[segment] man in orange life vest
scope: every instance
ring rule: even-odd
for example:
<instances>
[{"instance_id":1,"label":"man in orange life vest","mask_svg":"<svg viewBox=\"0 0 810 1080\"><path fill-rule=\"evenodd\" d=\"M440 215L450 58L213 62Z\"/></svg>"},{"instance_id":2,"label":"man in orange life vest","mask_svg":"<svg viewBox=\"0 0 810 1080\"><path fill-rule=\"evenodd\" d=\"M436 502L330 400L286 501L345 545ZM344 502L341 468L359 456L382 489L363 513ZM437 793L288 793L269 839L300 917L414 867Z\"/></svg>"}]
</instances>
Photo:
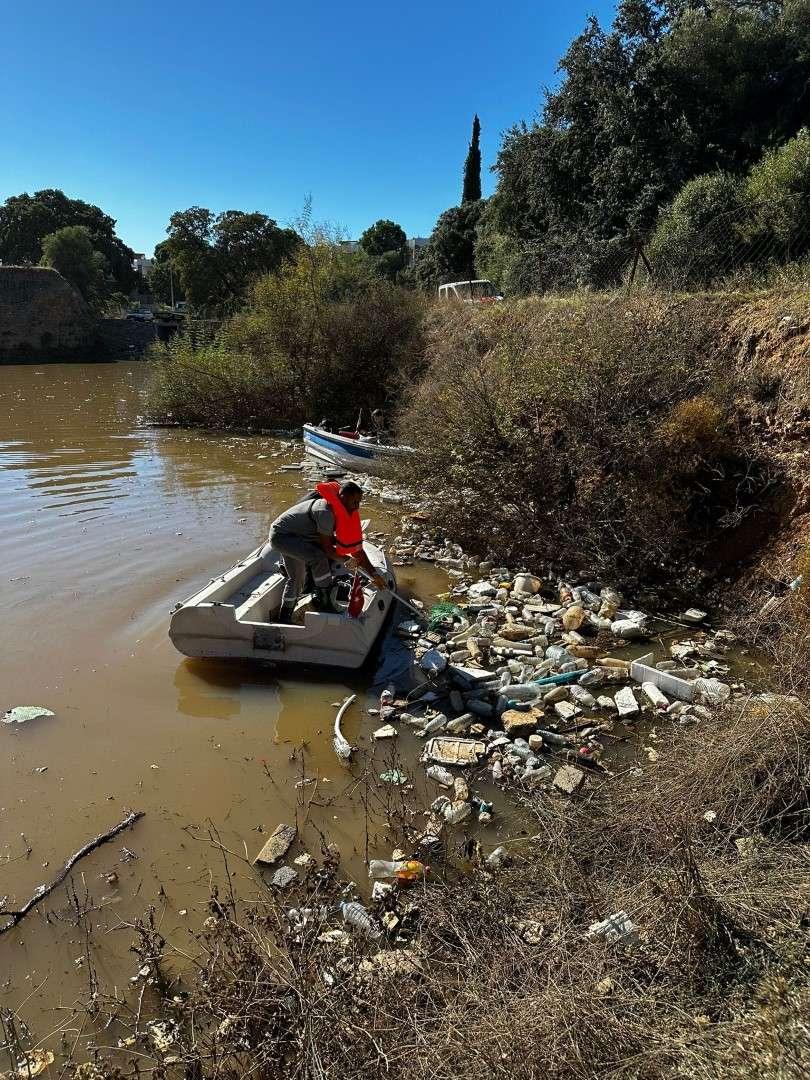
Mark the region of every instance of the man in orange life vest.
<instances>
[{"instance_id":1,"label":"man in orange life vest","mask_svg":"<svg viewBox=\"0 0 810 1080\"><path fill-rule=\"evenodd\" d=\"M342 561L350 556L372 576L378 588L384 588L386 583L365 554L359 510L364 491L356 484L348 481L342 485L332 481L317 484L314 492L276 518L271 525L268 542L262 550L262 555L271 550L280 553L287 574L278 621L289 622L305 583L307 569L311 571L315 588L316 604L320 611L334 611L330 596L332 580L331 560Z\"/></svg>"}]
</instances>

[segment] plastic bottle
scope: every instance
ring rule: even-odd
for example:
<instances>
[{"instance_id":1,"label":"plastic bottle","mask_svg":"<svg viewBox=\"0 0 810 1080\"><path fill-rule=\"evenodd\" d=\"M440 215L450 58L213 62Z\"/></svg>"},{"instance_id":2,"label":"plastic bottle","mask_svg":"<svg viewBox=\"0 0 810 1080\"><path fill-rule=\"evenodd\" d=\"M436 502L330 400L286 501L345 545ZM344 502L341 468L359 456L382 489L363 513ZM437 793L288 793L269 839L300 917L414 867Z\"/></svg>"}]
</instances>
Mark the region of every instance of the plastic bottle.
<instances>
[{"instance_id":1,"label":"plastic bottle","mask_svg":"<svg viewBox=\"0 0 810 1080\"><path fill-rule=\"evenodd\" d=\"M356 901L340 903L340 911L344 922L369 938L374 939L381 937L381 930L376 924L363 905Z\"/></svg>"},{"instance_id":2,"label":"plastic bottle","mask_svg":"<svg viewBox=\"0 0 810 1080\"><path fill-rule=\"evenodd\" d=\"M395 879L402 883L415 881L424 876L425 868L424 864L417 860L370 860L369 865L369 877L376 880Z\"/></svg>"}]
</instances>

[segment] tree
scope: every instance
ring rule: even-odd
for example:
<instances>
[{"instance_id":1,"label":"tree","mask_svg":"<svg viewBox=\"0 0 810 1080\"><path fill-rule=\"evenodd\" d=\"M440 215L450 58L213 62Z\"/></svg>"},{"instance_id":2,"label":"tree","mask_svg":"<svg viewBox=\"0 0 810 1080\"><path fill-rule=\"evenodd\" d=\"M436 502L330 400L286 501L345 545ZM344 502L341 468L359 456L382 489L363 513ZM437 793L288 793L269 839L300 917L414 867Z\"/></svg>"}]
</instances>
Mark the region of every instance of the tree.
<instances>
[{"instance_id":1,"label":"tree","mask_svg":"<svg viewBox=\"0 0 810 1080\"><path fill-rule=\"evenodd\" d=\"M79 291L87 302L97 307L107 291L106 286L107 263L102 253L94 250L89 229L84 226L67 226L43 237L41 265L54 268Z\"/></svg>"},{"instance_id":2,"label":"tree","mask_svg":"<svg viewBox=\"0 0 810 1080\"><path fill-rule=\"evenodd\" d=\"M216 216L207 208L195 207L172 214L167 231L169 239L159 246L175 271L188 299L194 307L220 313L236 310L243 302L252 283L265 274L277 271L284 261L292 255L302 241L292 229L281 229L274 220L259 212L226 211Z\"/></svg>"},{"instance_id":3,"label":"tree","mask_svg":"<svg viewBox=\"0 0 810 1080\"><path fill-rule=\"evenodd\" d=\"M387 219L380 219L363 232L359 240L360 248L369 259L377 275L392 281L396 280L407 263L407 237L401 226Z\"/></svg>"},{"instance_id":4,"label":"tree","mask_svg":"<svg viewBox=\"0 0 810 1080\"><path fill-rule=\"evenodd\" d=\"M686 0L621 0L613 26L605 31L594 18L568 48L558 67L563 77L556 91L547 94L539 122L515 126L504 138L497 161L499 199L507 232L534 254L535 279L544 286L602 285L622 270L616 253L631 233L644 235L654 228L660 211L691 178L721 170L740 176L769 146L780 143L798 131L810 107L810 5L807 0L772 3L762 0L716 0L711 4Z\"/></svg>"},{"instance_id":5,"label":"tree","mask_svg":"<svg viewBox=\"0 0 810 1080\"><path fill-rule=\"evenodd\" d=\"M473 120L472 133L464 168L462 203L475 202L481 199L481 156L479 143L480 139L480 122L476 113Z\"/></svg>"},{"instance_id":6,"label":"tree","mask_svg":"<svg viewBox=\"0 0 810 1080\"><path fill-rule=\"evenodd\" d=\"M115 231L116 222L97 206L77 199L70 199L59 189L45 189L30 195L26 193L9 197L0 207L0 261L9 264L37 264L43 255L43 238L68 226L82 226L88 230L92 247L103 255L118 287L127 293L134 285L137 277L132 264L135 253L120 240Z\"/></svg>"},{"instance_id":7,"label":"tree","mask_svg":"<svg viewBox=\"0 0 810 1080\"><path fill-rule=\"evenodd\" d=\"M386 219L380 219L362 233L359 243L361 248L368 256L378 256L391 251L402 251L406 249L407 239L406 234L399 224Z\"/></svg>"},{"instance_id":8,"label":"tree","mask_svg":"<svg viewBox=\"0 0 810 1080\"><path fill-rule=\"evenodd\" d=\"M476 229L486 203L480 200L446 210L438 219L427 246L417 264L416 271L419 280L423 287L431 289L442 283L456 279L475 279L475 258Z\"/></svg>"}]
</instances>

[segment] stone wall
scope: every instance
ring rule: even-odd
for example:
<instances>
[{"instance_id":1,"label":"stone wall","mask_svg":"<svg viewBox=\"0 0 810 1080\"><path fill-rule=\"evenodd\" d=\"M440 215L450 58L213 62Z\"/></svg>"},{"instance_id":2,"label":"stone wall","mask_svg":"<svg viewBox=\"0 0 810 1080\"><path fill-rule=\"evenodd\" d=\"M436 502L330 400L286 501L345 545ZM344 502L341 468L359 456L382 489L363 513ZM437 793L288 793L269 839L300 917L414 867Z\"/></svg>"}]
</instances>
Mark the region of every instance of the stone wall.
<instances>
[{"instance_id":1,"label":"stone wall","mask_svg":"<svg viewBox=\"0 0 810 1080\"><path fill-rule=\"evenodd\" d=\"M130 319L114 319L108 318L99 320L96 329L96 355L100 358L115 360L123 360L142 356L149 345L159 339L155 322Z\"/></svg>"},{"instance_id":2,"label":"stone wall","mask_svg":"<svg viewBox=\"0 0 810 1080\"><path fill-rule=\"evenodd\" d=\"M0 363L9 363L52 359L57 360L85 359L94 350L96 321L82 297L57 271L48 268L0 266Z\"/></svg>"}]
</instances>

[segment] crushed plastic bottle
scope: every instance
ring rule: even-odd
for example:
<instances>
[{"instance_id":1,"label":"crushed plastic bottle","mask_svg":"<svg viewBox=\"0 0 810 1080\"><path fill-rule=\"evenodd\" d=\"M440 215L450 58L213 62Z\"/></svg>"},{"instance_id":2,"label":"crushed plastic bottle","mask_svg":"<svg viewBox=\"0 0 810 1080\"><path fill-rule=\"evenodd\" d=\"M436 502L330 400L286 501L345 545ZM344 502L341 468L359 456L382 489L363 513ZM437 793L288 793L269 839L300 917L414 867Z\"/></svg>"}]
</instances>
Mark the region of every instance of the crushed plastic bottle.
<instances>
[{"instance_id":1,"label":"crushed plastic bottle","mask_svg":"<svg viewBox=\"0 0 810 1080\"><path fill-rule=\"evenodd\" d=\"M341 902L340 910L344 923L357 930L365 936L371 939L376 939L380 937L382 932L364 906L357 901Z\"/></svg>"}]
</instances>

